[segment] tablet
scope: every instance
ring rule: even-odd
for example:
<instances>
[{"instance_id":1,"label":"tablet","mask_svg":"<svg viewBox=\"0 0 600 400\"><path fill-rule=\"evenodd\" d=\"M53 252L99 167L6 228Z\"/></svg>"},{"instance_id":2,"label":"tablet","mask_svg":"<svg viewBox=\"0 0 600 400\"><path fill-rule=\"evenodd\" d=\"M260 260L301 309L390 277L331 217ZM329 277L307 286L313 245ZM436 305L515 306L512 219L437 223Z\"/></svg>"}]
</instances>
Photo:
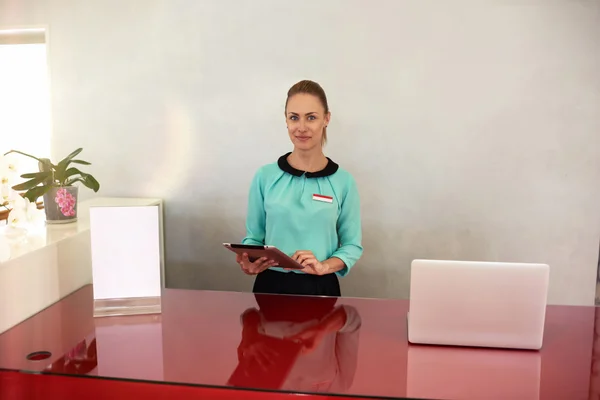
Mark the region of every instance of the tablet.
<instances>
[{"instance_id":1,"label":"tablet","mask_svg":"<svg viewBox=\"0 0 600 400\"><path fill-rule=\"evenodd\" d=\"M253 262L262 257L276 261L278 267L292 269L305 269L302 265L278 249L274 246L262 245L253 245L239 244L223 243L223 246L239 255L247 254L250 261Z\"/></svg>"}]
</instances>

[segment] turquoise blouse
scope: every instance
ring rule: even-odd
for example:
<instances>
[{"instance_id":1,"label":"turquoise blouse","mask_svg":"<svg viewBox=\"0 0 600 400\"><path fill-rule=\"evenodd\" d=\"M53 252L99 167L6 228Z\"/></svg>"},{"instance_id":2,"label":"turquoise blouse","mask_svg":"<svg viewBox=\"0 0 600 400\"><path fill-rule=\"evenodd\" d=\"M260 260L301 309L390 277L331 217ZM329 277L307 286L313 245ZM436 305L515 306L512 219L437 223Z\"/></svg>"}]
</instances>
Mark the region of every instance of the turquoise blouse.
<instances>
[{"instance_id":1,"label":"turquoise blouse","mask_svg":"<svg viewBox=\"0 0 600 400\"><path fill-rule=\"evenodd\" d=\"M354 178L330 159L323 170L311 173L295 169L287 161L288 152L275 163L265 165L257 171L252 181L249 193L246 227L246 234L242 244L270 245L275 246L290 256L298 250L311 250L320 262L333 257L341 259L346 267L336 274L345 277L363 253L359 194ZM286 272L305 273L301 271L287 271L277 266L270 269Z\"/></svg>"}]
</instances>

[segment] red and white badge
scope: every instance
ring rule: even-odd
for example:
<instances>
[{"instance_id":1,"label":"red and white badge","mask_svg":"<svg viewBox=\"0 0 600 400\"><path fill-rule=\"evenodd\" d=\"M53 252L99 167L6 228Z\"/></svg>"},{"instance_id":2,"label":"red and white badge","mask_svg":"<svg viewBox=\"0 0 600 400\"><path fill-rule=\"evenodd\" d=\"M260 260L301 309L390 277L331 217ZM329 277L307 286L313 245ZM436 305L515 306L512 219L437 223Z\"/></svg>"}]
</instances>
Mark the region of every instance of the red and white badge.
<instances>
[{"instance_id":1,"label":"red and white badge","mask_svg":"<svg viewBox=\"0 0 600 400\"><path fill-rule=\"evenodd\" d=\"M313 194L313 200L318 201L329 203L332 203L333 201L333 197L317 194Z\"/></svg>"}]
</instances>

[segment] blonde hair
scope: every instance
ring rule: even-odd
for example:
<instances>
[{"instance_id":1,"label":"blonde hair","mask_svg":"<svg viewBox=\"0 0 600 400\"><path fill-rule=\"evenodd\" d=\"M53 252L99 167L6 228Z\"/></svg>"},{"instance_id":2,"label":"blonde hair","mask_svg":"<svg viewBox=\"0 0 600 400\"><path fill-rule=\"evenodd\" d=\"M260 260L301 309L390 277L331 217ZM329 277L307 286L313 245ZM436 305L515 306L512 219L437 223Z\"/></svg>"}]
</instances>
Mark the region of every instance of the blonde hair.
<instances>
[{"instance_id":1,"label":"blonde hair","mask_svg":"<svg viewBox=\"0 0 600 400\"><path fill-rule=\"evenodd\" d=\"M329 113L329 109L326 95L322 87L317 83L313 81L309 80L302 80L293 85L288 91L285 106L286 111L287 109L287 105L290 98L295 95L301 93L306 94L310 94L316 96L320 101L325 111L325 115ZM327 138L327 129L325 126L323 129L322 141L322 145L325 145Z\"/></svg>"}]
</instances>

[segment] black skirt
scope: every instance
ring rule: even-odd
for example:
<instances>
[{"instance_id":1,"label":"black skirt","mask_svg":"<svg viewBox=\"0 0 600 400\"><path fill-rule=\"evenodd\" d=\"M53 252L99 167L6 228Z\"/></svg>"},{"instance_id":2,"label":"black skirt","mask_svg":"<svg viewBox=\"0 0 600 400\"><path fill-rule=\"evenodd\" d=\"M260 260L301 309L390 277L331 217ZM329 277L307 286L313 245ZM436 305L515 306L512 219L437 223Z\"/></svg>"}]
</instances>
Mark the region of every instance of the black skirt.
<instances>
[{"instance_id":1,"label":"black skirt","mask_svg":"<svg viewBox=\"0 0 600 400\"><path fill-rule=\"evenodd\" d=\"M320 276L308 274L291 272L287 273L268 269L256 276L252 293L280 294L322 296L341 297L341 291L338 278L335 273Z\"/></svg>"}]
</instances>

